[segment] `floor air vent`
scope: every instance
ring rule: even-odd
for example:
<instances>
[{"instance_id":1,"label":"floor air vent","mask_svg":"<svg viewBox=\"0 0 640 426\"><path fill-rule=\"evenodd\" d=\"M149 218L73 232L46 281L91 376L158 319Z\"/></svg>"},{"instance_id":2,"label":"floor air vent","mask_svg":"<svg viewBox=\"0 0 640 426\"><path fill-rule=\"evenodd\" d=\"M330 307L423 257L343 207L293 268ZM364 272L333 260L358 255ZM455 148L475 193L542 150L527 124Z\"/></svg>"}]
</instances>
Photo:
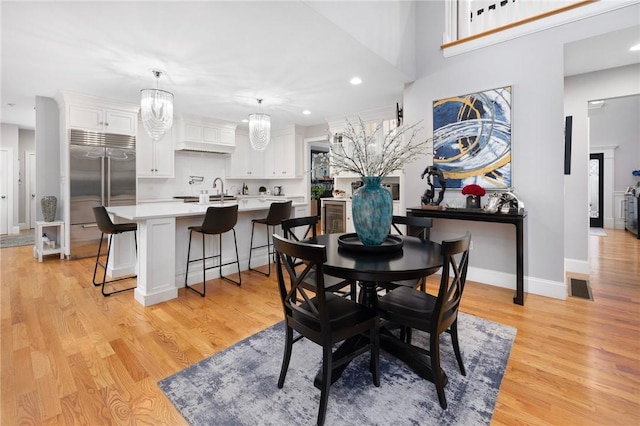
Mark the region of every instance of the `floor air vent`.
<instances>
[{"instance_id":1,"label":"floor air vent","mask_svg":"<svg viewBox=\"0 0 640 426\"><path fill-rule=\"evenodd\" d=\"M574 297L585 299L593 301L593 298L590 286L588 281L583 279L569 278L569 296Z\"/></svg>"}]
</instances>

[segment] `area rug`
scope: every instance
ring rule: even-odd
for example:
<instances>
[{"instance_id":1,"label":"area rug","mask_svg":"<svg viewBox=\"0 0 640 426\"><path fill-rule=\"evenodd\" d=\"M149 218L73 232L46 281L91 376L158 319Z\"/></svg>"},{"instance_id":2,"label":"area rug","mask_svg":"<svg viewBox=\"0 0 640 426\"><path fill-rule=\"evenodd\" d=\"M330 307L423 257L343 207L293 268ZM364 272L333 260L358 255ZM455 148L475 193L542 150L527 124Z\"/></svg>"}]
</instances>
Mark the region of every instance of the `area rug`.
<instances>
[{"instance_id":1,"label":"area rug","mask_svg":"<svg viewBox=\"0 0 640 426\"><path fill-rule=\"evenodd\" d=\"M0 236L0 248L15 247L17 246L34 245L34 240L33 229L29 232L25 232L18 234L10 235L6 235Z\"/></svg>"},{"instance_id":2,"label":"area rug","mask_svg":"<svg viewBox=\"0 0 640 426\"><path fill-rule=\"evenodd\" d=\"M420 378L394 357L381 350L381 387L374 387L368 368L368 354L364 354L355 359L331 387L325 425L481 425L490 423L497 396L517 329L460 312L459 321L459 339L467 376L462 376L459 372L448 334L442 335L441 354L441 365L448 375L449 381L445 389L448 405L446 411L440 408L435 387L432 383ZM312 425L316 422L320 391L313 386L313 380L320 366L322 354L320 347L304 339L294 344L290 365L283 389L277 388L284 341L284 327L282 322L238 343L159 382L160 387L188 422L193 425ZM428 335L415 331L413 341L423 346L427 343Z\"/></svg>"}]
</instances>

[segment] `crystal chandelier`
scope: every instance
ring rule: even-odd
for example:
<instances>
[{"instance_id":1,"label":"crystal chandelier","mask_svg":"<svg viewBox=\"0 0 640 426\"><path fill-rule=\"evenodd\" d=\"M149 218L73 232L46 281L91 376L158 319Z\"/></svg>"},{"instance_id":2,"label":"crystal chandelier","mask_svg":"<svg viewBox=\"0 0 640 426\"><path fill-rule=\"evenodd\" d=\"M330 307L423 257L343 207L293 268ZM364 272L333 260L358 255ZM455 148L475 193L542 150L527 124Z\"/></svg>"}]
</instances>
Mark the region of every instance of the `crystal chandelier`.
<instances>
[{"instance_id":1,"label":"crystal chandelier","mask_svg":"<svg viewBox=\"0 0 640 426\"><path fill-rule=\"evenodd\" d=\"M157 141L163 138L166 132L171 128L173 120L173 93L158 89L158 83L162 72L157 70L151 71L156 78L156 89L145 89L141 90L141 116L143 125L146 131L153 140Z\"/></svg>"},{"instance_id":2,"label":"crystal chandelier","mask_svg":"<svg viewBox=\"0 0 640 426\"><path fill-rule=\"evenodd\" d=\"M249 114L249 138L253 149L257 151L264 151L266 148L270 140L270 134L271 124L269 115L258 112L259 113ZM259 107L259 109L263 99L257 99Z\"/></svg>"}]
</instances>

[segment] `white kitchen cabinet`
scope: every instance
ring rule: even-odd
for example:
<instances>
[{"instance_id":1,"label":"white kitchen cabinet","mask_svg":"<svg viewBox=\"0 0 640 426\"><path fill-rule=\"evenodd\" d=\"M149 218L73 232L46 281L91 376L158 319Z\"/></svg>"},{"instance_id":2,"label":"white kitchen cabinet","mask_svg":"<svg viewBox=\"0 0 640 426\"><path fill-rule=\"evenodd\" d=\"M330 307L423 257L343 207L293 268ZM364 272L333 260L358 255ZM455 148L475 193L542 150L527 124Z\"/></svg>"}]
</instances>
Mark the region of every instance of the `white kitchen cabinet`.
<instances>
[{"instance_id":1,"label":"white kitchen cabinet","mask_svg":"<svg viewBox=\"0 0 640 426\"><path fill-rule=\"evenodd\" d=\"M302 157L303 145L303 135L297 126L289 126L281 130L272 132L271 140L265 151L264 161L264 177L271 179L296 178L301 176L303 161Z\"/></svg>"},{"instance_id":2,"label":"white kitchen cabinet","mask_svg":"<svg viewBox=\"0 0 640 426\"><path fill-rule=\"evenodd\" d=\"M69 104L67 112L68 116L68 127L78 129L99 132L130 135L135 136L137 131L137 112L113 109L106 109L98 106Z\"/></svg>"},{"instance_id":3,"label":"white kitchen cabinet","mask_svg":"<svg viewBox=\"0 0 640 426\"><path fill-rule=\"evenodd\" d=\"M144 129L140 122L140 131L137 137L136 144L136 167L137 177L166 178L170 178L174 177L175 163L175 155L173 143L173 129L166 133L164 137L158 141L152 140Z\"/></svg>"},{"instance_id":4,"label":"white kitchen cabinet","mask_svg":"<svg viewBox=\"0 0 640 426\"><path fill-rule=\"evenodd\" d=\"M182 114L176 121L177 132L176 139L176 149L193 149L197 150L199 146L204 151L214 151L222 153L230 153L234 152L236 145L236 124L222 120L185 114Z\"/></svg>"},{"instance_id":5,"label":"white kitchen cabinet","mask_svg":"<svg viewBox=\"0 0 640 426\"><path fill-rule=\"evenodd\" d=\"M352 214L352 201L349 200L345 202L345 232L350 233L355 233L355 228L353 223Z\"/></svg>"},{"instance_id":6,"label":"white kitchen cabinet","mask_svg":"<svg viewBox=\"0 0 640 426\"><path fill-rule=\"evenodd\" d=\"M253 150L250 144L248 133L246 131L238 129L236 132L236 145L235 150L227 162L227 178L242 178L249 179L253 178L262 179L264 176L264 153Z\"/></svg>"}]
</instances>

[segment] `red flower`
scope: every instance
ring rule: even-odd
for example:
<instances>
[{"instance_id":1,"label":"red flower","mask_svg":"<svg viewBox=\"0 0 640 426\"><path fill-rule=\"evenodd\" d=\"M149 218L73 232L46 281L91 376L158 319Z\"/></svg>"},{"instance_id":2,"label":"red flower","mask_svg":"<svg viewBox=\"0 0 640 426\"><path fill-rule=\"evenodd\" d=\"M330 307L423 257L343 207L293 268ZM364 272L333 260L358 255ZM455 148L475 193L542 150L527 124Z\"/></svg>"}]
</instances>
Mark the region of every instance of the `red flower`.
<instances>
[{"instance_id":1,"label":"red flower","mask_svg":"<svg viewBox=\"0 0 640 426\"><path fill-rule=\"evenodd\" d=\"M484 196L486 192L485 189L480 186L476 184L471 184L464 187L463 186L462 193L463 195Z\"/></svg>"}]
</instances>

